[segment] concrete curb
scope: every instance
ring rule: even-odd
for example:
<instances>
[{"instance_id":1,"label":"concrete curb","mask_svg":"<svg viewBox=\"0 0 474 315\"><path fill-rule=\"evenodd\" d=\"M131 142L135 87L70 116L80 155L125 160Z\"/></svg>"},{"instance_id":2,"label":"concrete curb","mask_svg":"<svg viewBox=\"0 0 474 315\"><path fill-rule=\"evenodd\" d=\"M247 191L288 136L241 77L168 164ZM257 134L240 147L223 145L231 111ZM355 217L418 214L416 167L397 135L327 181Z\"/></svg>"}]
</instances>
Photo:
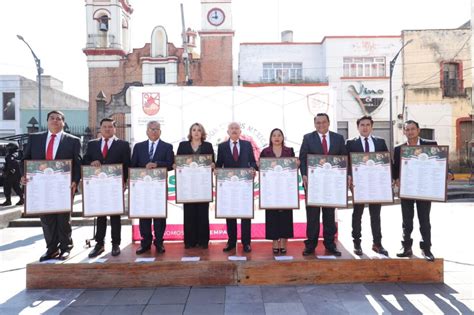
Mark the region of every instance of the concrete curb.
<instances>
[{"instance_id":1,"label":"concrete curb","mask_svg":"<svg viewBox=\"0 0 474 315\"><path fill-rule=\"evenodd\" d=\"M16 206L12 207L8 207L10 208L5 207L4 209L0 210L0 230L9 226L9 222L17 219L21 218L23 206Z\"/></svg>"}]
</instances>

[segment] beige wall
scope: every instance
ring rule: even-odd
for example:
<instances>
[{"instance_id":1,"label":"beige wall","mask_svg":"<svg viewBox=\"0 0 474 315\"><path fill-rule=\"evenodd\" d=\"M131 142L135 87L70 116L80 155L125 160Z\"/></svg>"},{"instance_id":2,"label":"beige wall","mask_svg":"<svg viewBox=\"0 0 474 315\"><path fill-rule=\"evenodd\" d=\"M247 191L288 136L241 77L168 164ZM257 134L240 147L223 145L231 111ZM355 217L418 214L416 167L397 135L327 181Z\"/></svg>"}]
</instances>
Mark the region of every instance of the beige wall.
<instances>
[{"instance_id":1,"label":"beige wall","mask_svg":"<svg viewBox=\"0 0 474 315\"><path fill-rule=\"evenodd\" d=\"M456 122L460 118L469 117L472 111L471 98L472 93L471 58L471 29L450 29L446 30L409 30L401 32L404 43L413 40L405 48L403 54L403 80L405 88L405 104L404 119L412 119L419 122L421 128L430 128L434 129L435 138L439 144L450 146L450 159L454 164L458 157L459 149L456 142L459 137ZM457 62L462 64L462 70L463 86L465 90L465 95L456 97L443 97L441 65L444 62Z\"/></svg>"}]
</instances>

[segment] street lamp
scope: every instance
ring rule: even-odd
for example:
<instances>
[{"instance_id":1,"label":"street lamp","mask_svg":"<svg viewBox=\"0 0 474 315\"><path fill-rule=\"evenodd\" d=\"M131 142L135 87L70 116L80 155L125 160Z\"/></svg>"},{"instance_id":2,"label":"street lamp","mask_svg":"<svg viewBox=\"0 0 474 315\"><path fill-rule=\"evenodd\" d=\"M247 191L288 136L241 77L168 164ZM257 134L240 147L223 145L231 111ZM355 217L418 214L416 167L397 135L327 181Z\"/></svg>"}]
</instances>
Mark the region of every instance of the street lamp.
<instances>
[{"instance_id":1,"label":"street lamp","mask_svg":"<svg viewBox=\"0 0 474 315\"><path fill-rule=\"evenodd\" d=\"M41 108L41 74L43 73L43 69L41 68L41 64L40 60L36 55L30 46L21 35L17 35L17 38L25 43L30 50L34 58L37 70L38 82L38 109L39 131L43 130L42 129Z\"/></svg>"},{"instance_id":2,"label":"street lamp","mask_svg":"<svg viewBox=\"0 0 474 315\"><path fill-rule=\"evenodd\" d=\"M410 43L414 40L410 39L403 45L394 57L390 62L390 71L389 92L389 122L390 126L389 131L389 139L390 137L389 149L392 154L393 151L393 126L392 99L392 80L393 72L395 65L397 59L402 50Z\"/></svg>"}]
</instances>

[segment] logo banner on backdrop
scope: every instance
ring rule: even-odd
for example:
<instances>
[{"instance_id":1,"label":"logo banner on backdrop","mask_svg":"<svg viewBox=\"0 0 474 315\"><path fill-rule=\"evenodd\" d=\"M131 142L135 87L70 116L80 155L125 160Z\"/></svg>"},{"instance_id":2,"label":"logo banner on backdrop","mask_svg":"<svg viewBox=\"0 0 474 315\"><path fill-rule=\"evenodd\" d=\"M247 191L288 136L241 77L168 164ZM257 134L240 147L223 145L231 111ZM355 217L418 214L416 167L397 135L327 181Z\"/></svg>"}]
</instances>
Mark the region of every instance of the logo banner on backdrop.
<instances>
[{"instance_id":1,"label":"logo banner on backdrop","mask_svg":"<svg viewBox=\"0 0 474 315\"><path fill-rule=\"evenodd\" d=\"M152 86L148 87L130 87L131 121L132 128L131 135L132 144L146 140L146 124L153 119L161 124L161 139L172 144L175 154L180 142L186 140L191 125L196 122L202 123L207 133L207 141L213 144L216 156L218 144L228 139L226 126L233 121L240 123L242 132L241 139L251 141L256 159L258 159L262 149L268 146L269 136L272 129L281 128L285 134L285 145L294 148L296 155L298 155L303 135L314 130L313 118L317 111L326 112L331 118L331 130L335 131L337 124L335 117L335 93L328 87L306 87L206 87ZM165 240L181 240L183 236L182 224L183 220L182 204L175 204L175 175L169 171L168 182L168 215ZM252 239L265 238L265 211L258 209L258 183L256 179L254 190L255 217L252 221ZM211 202L209 215L211 239L227 239L225 219L215 219L215 205ZM304 202L300 202L300 209L294 209L294 238L305 238L306 218ZM138 220L133 221L133 241L140 240ZM299 188L301 200L305 200L300 178Z\"/></svg>"}]
</instances>

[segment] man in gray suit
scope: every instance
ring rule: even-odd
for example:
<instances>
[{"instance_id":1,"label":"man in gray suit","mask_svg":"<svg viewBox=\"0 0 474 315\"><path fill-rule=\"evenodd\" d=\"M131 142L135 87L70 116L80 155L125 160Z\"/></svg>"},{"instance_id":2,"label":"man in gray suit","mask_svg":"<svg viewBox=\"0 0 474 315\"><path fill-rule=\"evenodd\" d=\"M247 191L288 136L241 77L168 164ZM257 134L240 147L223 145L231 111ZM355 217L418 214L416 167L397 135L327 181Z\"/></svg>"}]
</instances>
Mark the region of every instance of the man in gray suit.
<instances>
[{"instance_id":1,"label":"man in gray suit","mask_svg":"<svg viewBox=\"0 0 474 315\"><path fill-rule=\"evenodd\" d=\"M306 191L308 182L307 173L307 154L342 155L347 155L344 139L342 135L329 131L330 119L326 113L318 113L314 119L314 123L316 130L304 136L299 155L300 162L300 169L303 179L303 184ZM335 242L335 235L337 231L335 220L335 208L318 207L314 207L306 206L307 226L306 230L307 238L304 242L306 247L303 252L303 256L314 255L318 240L320 225L320 213L322 208L324 245L327 253L337 256L341 256L341 252L337 248Z\"/></svg>"}]
</instances>

